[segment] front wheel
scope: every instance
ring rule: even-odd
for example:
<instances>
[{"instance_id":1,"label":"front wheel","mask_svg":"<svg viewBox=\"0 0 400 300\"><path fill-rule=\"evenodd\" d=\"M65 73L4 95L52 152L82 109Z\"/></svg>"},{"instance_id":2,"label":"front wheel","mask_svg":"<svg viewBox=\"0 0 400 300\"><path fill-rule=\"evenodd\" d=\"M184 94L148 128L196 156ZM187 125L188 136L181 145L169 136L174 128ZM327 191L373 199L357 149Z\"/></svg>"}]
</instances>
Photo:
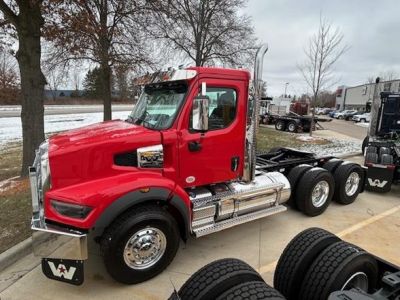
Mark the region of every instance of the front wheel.
<instances>
[{"instance_id":1,"label":"front wheel","mask_svg":"<svg viewBox=\"0 0 400 300\"><path fill-rule=\"evenodd\" d=\"M174 218L165 210L158 206L152 205L139 207L119 217L106 231L101 240L101 250L106 268L108 272L116 281L127 284L133 284L142 282L154 277L160 273L168 266L175 256L178 249L180 240L178 227Z\"/></svg>"}]
</instances>

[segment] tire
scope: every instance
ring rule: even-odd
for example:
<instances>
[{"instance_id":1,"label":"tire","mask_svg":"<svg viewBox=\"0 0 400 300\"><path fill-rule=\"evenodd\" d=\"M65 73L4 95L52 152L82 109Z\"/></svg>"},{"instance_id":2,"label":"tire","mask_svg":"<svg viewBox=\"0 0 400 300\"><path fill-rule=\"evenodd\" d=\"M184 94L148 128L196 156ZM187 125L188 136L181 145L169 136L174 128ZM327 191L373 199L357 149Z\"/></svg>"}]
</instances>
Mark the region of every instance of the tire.
<instances>
[{"instance_id":1,"label":"tire","mask_svg":"<svg viewBox=\"0 0 400 300\"><path fill-rule=\"evenodd\" d=\"M392 165L393 163L393 156L389 154L383 154L381 157L381 164L386 165Z\"/></svg>"},{"instance_id":2,"label":"tire","mask_svg":"<svg viewBox=\"0 0 400 300\"><path fill-rule=\"evenodd\" d=\"M377 147L373 146L368 146L367 149L367 153L377 153Z\"/></svg>"},{"instance_id":3,"label":"tire","mask_svg":"<svg viewBox=\"0 0 400 300\"><path fill-rule=\"evenodd\" d=\"M306 172L299 181L298 184L297 192L295 196L295 202L300 211L304 213L309 216L316 216L322 214L330 204L333 195L335 183L331 173L324 169L318 167L314 167ZM312 199L312 194L317 188L317 184L322 184L321 188L319 193L322 193L319 198L321 200L315 199L315 204Z\"/></svg>"},{"instance_id":4,"label":"tire","mask_svg":"<svg viewBox=\"0 0 400 300\"><path fill-rule=\"evenodd\" d=\"M301 288L302 283L304 276L315 259L321 252L334 243L341 241L338 237L325 230L318 228L309 228L296 235L287 245L279 259L274 275L274 287L278 290L289 300L296 300Z\"/></svg>"},{"instance_id":5,"label":"tire","mask_svg":"<svg viewBox=\"0 0 400 300\"><path fill-rule=\"evenodd\" d=\"M229 258L215 261L203 267L192 275L184 284L178 292L178 294L181 300L202 300L215 299L228 290L242 283L255 281L265 283L261 277L253 268L243 261L236 259Z\"/></svg>"},{"instance_id":6,"label":"tire","mask_svg":"<svg viewBox=\"0 0 400 300\"><path fill-rule=\"evenodd\" d=\"M245 300L249 299L254 300L262 300L266 299L275 300L284 300L285 298L276 290L266 284L267 283L256 281L252 281L250 282L246 282L233 287L225 292L216 299L219 300L229 300L233 299L238 300Z\"/></svg>"},{"instance_id":7,"label":"tire","mask_svg":"<svg viewBox=\"0 0 400 300\"><path fill-rule=\"evenodd\" d=\"M344 161L336 158L332 158L334 159L331 159L325 163L324 163L322 167L328 171L333 174L333 172L339 167L343 162Z\"/></svg>"},{"instance_id":8,"label":"tire","mask_svg":"<svg viewBox=\"0 0 400 300\"><path fill-rule=\"evenodd\" d=\"M362 144L362 152L364 155L366 147L368 146L369 140L369 136L366 136L363 141Z\"/></svg>"},{"instance_id":9,"label":"tire","mask_svg":"<svg viewBox=\"0 0 400 300\"><path fill-rule=\"evenodd\" d=\"M378 163L378 154L376 153L368 153L367 151L365 158L365 162L368 163Z\"/></svg>"},{"instance_id":10,"label":"tire","mask_svg":"<svg viewBox=\"0 0 400 300\"><path fill-rule=\"evenodd\" d=\"M371 292L376 285L378 278L378 269L376 260L367 252L353 245L346 242L341 241L331 245L322 252L314 261L305 276L299 295L299 300L314 300L327 299L332 292L340 290L345 286L345 290L351 288L350 284L345 285L348 280L359 272L364 273L368 280L367 292Z\"/></svg>"},{"instance_id":11,"label":"tire","mask_svg":"<svg viewBox=\"0 0 400 300\"><path fill-rule=\"evenodd\" d=\"M275 126L276 130L283 131L285 131L286 127L286 125L284 121L280 120L278 120L277 122L276 120Z\"/></svg>"},{"instance_id":12,"label":"tire","mask_svg":"<svg viewBox=\"0 0 400 300\"><path fill-rule=\"evenodd\" d=\"M291 123L290 121L287 125L287 130L292 133L296 133L298 131L298 127L296 123L296 122L291 121Z\"/></svg>"},{"instance_id":13,"label":"tire","mask_svg":"<svg viewBox=\"0 0 400 300\"><path fill-rule=\"evenodd\" d=\"M163 271L171 262L175 256L179 246L180 238L178 226L174 218L166 211L157 205L138 206L135 209L124 214L115 221L105 232L102 237L100 245L106 269L112 278L119 282L126 284L133 284L142 282L154 277ZM149 263L148 267L141 266L128 258L132 256L133 246L131 246L131 251L124 251L128 245L128 241L139 234L144 236L139 239L150 238L158 238L161 244L165 244L165 250L157 252L161 256L154 258L153 264ZM148 233L151 229L151 234Z\"/></svg>"},{"instance_id":14,"label":"tire","mask_svg":"<svg viewBox=\"0 0 400 300\"><path fill-rule=\"evenodd\" d=\"M386 147L380 147L379 150L379 157L383 158L382 157L382 155L386 154L390 155L391 153L391 152L390 148Z\"/></svg>"},{"instance_id":15,"label":"tire","mask_svg":"<svg viewBox=\"0 0 400 300\"><path fill-rule=\"evenodd\" d=\"M333 174L335 182L335 190L333 198L338 203L346 205L353 203L362 189L362 182L364 182L364 173L360 165L352 163L345 162L337 168ZM346 187L346 184L351 184L351 186Z\"/></svg>"},{"instance_id":16,"label":"tire","mask_svg":"<svg viewBox=\"0 0 400 300\"><path fill-rule=\"evenodd\" d=\"M366 119L360 119L360 123L365 123L366 121Z\"/></svg>"},{"instance_id":17,"label":"tire","mask_svg":"<svg viewBox=\"0 0 400 300\"><path fill-rule=\"evenodd\" d=\"M297 186L299 181L306 171L310 170L312 167L311 165L303 164L301 164L291 169L287 177L291 187L291 196L287 203L292 207L296 209L297 209L297 206L294 199L294 196L296 193Z\"/></svg>"},{"instance_id":18,"label":"tire","mask_svg":"<svg viewBox=\"0 0 400 300\"><path fill-rule=\"evenodd\" d=\"M345 118L343 116L339 116L338 118L339 120L343 120Z\"/></svg>"}]
</instances>

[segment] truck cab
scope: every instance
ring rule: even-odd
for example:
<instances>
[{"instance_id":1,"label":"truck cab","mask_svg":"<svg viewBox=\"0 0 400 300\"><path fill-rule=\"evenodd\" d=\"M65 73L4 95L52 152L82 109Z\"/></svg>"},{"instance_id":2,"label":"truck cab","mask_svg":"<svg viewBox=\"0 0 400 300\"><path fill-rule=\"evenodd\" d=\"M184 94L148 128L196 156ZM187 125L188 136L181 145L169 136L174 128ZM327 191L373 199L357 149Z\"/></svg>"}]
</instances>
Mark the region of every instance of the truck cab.
<instances>
[{"instance_id":1,"label":"truck cab","mask_svg":"<svg viewBox=\"0 0 400 300\"><path fill-rule=\"evenodd\" d=\"M138 102L126 120L108 121L54 135L38 149L35 161L29 171L31 184L33 212L32 221L34 253L42 258L42 271L49 278L77 285L83 283L83 263L88 257L88 238L99 243L107 271L117 281L128 284L143 282L162 272L174 258L180 242L192 237L196 238L287 210L286 203L310 216L317 216L325 211L332 199L342 204L351 204L363 189L364 171L359 165L328 157L319 157L312 153L283 148L273 149L268 153L256 153L256 141L263 58L268 47L264 46L257 51L253 83L247 70L195 67L156 73L146 85Z\"/></svg>"}]
</instances>

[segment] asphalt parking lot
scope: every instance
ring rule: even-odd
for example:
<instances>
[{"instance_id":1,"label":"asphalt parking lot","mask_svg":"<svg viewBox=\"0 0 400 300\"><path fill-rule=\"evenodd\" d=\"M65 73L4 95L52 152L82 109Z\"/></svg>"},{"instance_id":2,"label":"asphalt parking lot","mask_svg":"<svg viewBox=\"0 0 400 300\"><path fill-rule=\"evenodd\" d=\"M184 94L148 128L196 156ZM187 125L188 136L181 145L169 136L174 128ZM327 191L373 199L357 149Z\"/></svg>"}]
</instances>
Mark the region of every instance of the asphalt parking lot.
<instances>
[{"instance_id":1,"label":"asphalt parking lot","mask_svg":"<svg viewBox=\"0 0 400 300\"><path fill-rule=\"evenodd\" d=\"M97 299L167 299L174 287L179 288L187 278L199 268L216 259L230 257L242 259L258 270L266 281L271 284L276 263L283 249L293 236L302 230L312 226L321 227L337 234L345 240L356 244L376 255L390 261L395 264L400 265L400 250L397 245L400 238L400 186L396 186L387 194L375 194L367 192L360 195L355 203L345 206L333 203L324 214L317 217L311 218L291 209L286 212L242 225L198 239L191 239L186 244L181 243L180 250L171 265L162 274L151 280L141 284L128 286L114 282L106 273L96 245L90 245L90 257L85 266L85 283L78 287L46 279L41 272L38 259L30 255L0 273L0 299ZM353 161L360 162L363 157L353 157Z\"/></svg>"},{"instance_id":2,"label":"asphalt parking lot","mask_svg":"<svg viewBox=\"0 0 400 300\"><path fill-rule=\"evenodd\" d=\"M337 132L360 140L363 140L367 134L368 129L369 128L356 125L353 121L349 121L333 119L332 120L331 122L325 122L320 124L324 127L323 128ZM328 116L324 116L322 117L329 118Z\"/></svg>"}]
</instances>

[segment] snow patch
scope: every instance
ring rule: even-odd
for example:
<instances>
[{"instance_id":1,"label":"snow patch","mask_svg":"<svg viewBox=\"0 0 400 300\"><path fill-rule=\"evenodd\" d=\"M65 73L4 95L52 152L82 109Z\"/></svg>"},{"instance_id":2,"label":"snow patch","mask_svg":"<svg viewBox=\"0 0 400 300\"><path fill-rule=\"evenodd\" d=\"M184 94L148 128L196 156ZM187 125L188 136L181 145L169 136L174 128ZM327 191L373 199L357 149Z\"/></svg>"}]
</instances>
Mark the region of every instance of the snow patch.
<instances>
[{"instance_id":1,"label":"snow patch","mask_svg":"<svg viewBox=\"0 0 400 300\"><path fill-rule=\"evenodd\" d=\"M10 178L0 181L0 193L3 192L4 192L14 187L17 183L18 182L14 181L16 179L20 177L18 176Z\"/></svg>"},{"instance_id":2,"label":"snow patch","mask_svg":"<svg viewBox=\"0 0 400 300\"><path fill-rule=\"evenodd\" d=\"M73 129L103 121L103 112L97 113L80 113L64 115L46 115L44 119L45 134ZM5 117L0 119L0 147L10 142L20 141L22 138L22 134L21 121L20 117ZM130 111L119 111L113 112L112 119L118 119L125 120L130 113Z\"/></svg>"},{"instance_id":3,"label":"snow patch","mask_svg":"<svg viewBox=\"0 0 400 300\"><path fill-rule=\"evenodd\" d=\"M323 138L314 136L304 135L299 135L301 136L297 136L296 139L302 141L307 142L322 141L326 140Z\"/></svg>"},{"instance_id":4,"label":"snow patch","mask_svg":"<svg viewBox=\"0 0 400 300\"><path fill-rule=\"evenodd\" d=\"M356 125L361 127L368 128L370 124L368 123L363 123L359 122L354 124L356 124Z\"/></svg>"}]
</instances>

